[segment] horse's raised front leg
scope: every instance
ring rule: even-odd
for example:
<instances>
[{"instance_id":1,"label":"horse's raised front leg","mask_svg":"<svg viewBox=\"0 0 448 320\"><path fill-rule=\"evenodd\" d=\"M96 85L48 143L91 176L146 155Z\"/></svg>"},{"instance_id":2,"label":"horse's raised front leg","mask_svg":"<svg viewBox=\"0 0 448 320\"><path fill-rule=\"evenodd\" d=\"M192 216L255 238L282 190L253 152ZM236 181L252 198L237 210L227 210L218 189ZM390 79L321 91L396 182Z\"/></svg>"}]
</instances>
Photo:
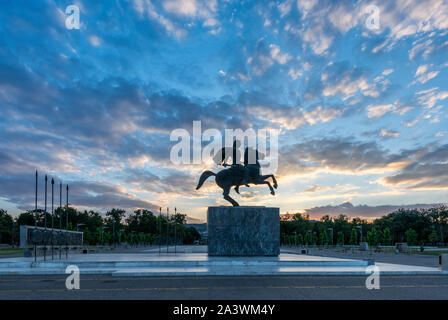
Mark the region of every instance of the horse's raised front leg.
<instances>
[{"instance_id":1,"label":"horse's raised front leg","mask_svg":"<svg viewBox=\"0 0 448 320\"><path fill-rule=\"evenodd\" d=\"M275 192L270 183L271 182L265 181L260 180L255 182L254 183L254 184L259 185L263 184L267 184L271 192L271 195L275 195Z\"/></svg>"},{"instance_id":2,"label":"horse's raised front leg","mask_svg":"<svg viewBox=\"0 0 448 320\"><path fill-rule=\"evenodd\" d=\"M228 201L234 206L239 206L239 204L233 199L229 196L231 186L228 186L222 189L224 190L223 193L224 199Z\"/></svg>"},{"instance_id":3,"label":"horse's raised front leg","mask_svg":"<svg viewBox=\"0 0 448 320\"><path fill-rule=\"evenodd\" d=\"M271 175L274 183L274 187L276 190L278 186L277 181L274 175Z\"/></svg>"},{"instance_id":4,"label":"horse's raised front leg","mask_svg":"<svg viewBox=\"0 0 448 320\"><path fill-rule=\"evenodd\" d=\"M273 186L276 190L278 186L277 181L274 175L262 175L261 177L260 175L260 180L265 180L269 178L272 178L274 184Z\"/></svg>"}]
</instances>

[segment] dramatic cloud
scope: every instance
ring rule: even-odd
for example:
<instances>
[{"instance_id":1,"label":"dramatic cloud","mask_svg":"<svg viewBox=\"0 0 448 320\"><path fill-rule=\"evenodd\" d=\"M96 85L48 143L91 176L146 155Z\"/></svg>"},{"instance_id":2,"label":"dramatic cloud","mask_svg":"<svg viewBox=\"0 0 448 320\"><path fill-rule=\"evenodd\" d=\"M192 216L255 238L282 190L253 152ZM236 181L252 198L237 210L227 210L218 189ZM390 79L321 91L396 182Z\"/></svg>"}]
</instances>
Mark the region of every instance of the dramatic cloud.
<instances>
[{"instance_id":1,"label":"dramatic cloud","mask_svg":"<svg viewBox=\"0 0 448 320\"><path fill-rule=\"evenodd\" d=\"M388 185L403 186L409 189L425 189L429 190L434 189L448 189L448 145L444 145L439 147L431 146L422 150L419 150L413 154L411 163L400 170L400 172L392 176L387 177L382 180Z\"/></svg>"},{"instance_id":2,"label":"dramatic cloud","mask_svg":"<svg viewBox=\"0 0 448 320\"><path fill-rule=\"evenodd\" d=\"M266 188L256 187L242 192L241 203L280 206L282 211L324 205L321 201L340 201L346 191L356 205L368 198L372 207L376 203L414 203L418 193L422 202L443 202L446 198L446 130L448 93L447 88L448 10L445 1L377 1L381 27L374 31L366 27L368 1L286 0L276 2L196 0L132 0L121 2L75 3L80 6L80 29L68 30L65 25L65 5L55 1L29 2L25 8L20 2L0 2L0 204L17 211L33 208L33 173L38 170L71 185L71 203L82 208L96 208L102 211L115 207L156 209L158 205L183 207L197 218L205 218L205 207L222 201L221 192L211 179L201 194L193 191L199 175L206 168L215 171L223 169L209 164L175 166L170 160L170 151L175 142L169 140L172 129L184 129L191 133L193 121L201 121L201 129L279 129L279 191L273 198ZM305 193L307 202L299 201Z\"/></svg>"},{"instance_id":3,"label":"dramatic cloud","mask_svg":"<svg viewBox=\"0 0 448 320\"><path fill-rule=\"evenodd\" d=\"M384 169L388 166L393 164L396 160L391 158L376 142L363 142L340 139L320 139L292 145L284 148L280 156L280 169L282 174L293 173L302 173L313 172L322 169L328 169L338 171L347 171L355 173L375 169Z\"/></svg>"},{"instance_id":4,"label":"dramatic cloud","mask_svg":"<svg viewBox=\"0 0 448 320\"><path fill-rule=\"evenodd\" d=\"M376 206L360 205L354 206L351 202L346 202L339 205L332 205L316 207L304 210L302 213L310 216L311 219L319 219L323 216L327 215L332 217L336 217L340 215L345 215L349 217L358 217L364 219L368 219L372 220L383 216L393 212L401 208L410 209L420 209L429 208L442 205L441 203L433 204L426 204L404 205L400 206L388 205Z\"/></svg>"}]
</instances>

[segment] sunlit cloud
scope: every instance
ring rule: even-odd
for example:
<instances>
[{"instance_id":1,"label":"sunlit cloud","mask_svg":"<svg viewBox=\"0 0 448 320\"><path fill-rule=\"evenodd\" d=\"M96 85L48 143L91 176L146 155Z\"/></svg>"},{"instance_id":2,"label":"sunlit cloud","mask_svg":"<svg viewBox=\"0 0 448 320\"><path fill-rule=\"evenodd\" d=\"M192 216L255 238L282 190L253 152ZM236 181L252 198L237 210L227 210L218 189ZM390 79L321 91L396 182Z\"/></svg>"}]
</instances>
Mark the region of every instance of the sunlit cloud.
<instances>
[{"instance_id":1,"label":"sunlit cloud","mask_svg":"<svg viewBox=\"0 0 448 320\"><path fill-rule=\"evenodd\" d=\"M367 30L365 9L370 1L287 0L276 3L203 0L133 0L107 5L108 11L100 10L102 1L96 7L75 2L81 9L81 28L73 32L65 28L65 7L55 2L46 2L39 7L39 15L17 3L0 4L0 27L2 31L0 55L0 187L2 201L19 212L31 208L33 200L32 187L35 169L73 186L71 204L83 208L105 211L116 205L130 212L136 208L181 207L192 217L205 220L206 208L211 205L228 205L212 177L196 192L197 177L205 170L223 170L209 156L196 165L176 165L170 159L170 151L175 142L169 140L171 131L181 128L191 132L193 121L201 121L203 129L279 129L278 189L273 197L266 186L241 187L241 194L231 193L241 204L277 206L283 211L296 210L304 212L313 207L337 206L348 200L356 207L366 202L369 206L411 204L418 200L425 203L446 202L447 175L447 64L446 59L448 27L447 3L437 0L394 2L382 0L374 3L380 9L381 27L377 30Z\"/></svg>"}]
</instances>

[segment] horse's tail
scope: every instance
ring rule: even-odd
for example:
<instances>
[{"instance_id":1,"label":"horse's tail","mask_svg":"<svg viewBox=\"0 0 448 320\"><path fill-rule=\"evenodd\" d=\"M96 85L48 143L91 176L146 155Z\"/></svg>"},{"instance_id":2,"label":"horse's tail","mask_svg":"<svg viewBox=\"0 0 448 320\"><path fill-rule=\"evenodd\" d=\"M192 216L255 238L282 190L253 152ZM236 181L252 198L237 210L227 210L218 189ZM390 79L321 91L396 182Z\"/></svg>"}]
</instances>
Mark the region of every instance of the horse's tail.
<instances>
[{"instance_id":1,"label":"horse's tail","mask_svg":"<svg viewBox=\"0 0 448 320\"><path fill-rule=\"evenodd\" d=\"M196 188L197 191L210 176L216 176L216 174L211 171L204 171L200 177L199 180L198 184Z\"/></svg>"}]
</instances>

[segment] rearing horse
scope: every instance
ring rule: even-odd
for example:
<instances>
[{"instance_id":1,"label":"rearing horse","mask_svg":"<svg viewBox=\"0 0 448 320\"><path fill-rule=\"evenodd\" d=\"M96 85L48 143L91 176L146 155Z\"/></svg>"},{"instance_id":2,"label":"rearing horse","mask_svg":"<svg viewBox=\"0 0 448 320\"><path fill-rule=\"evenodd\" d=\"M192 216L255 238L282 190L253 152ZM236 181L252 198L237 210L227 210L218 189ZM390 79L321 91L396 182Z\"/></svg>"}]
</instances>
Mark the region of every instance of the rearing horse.
<instances>
[{"instance_id":1,"label":"rearing horse","mask_svg":"<svg viewBox=\"0 0 448 320\"><path fill-rule=\"evenodd\" d=\"M235 186L235 191L239 194L239 188L244 176L244 170L249 170L248 179L247 183L256 185L267 184L270 190L272 195L275 195L274 187L276 189L278 185L274 175L260 175L260 165L257 160L257 164L247 164L246 166L240 165L232 165L230 168L221 170L216 174L211 171L204 171L201 175L196 189L197 191L210 176L215 176L215 181L218 186L223 189L223 193L224 199L230 202L234 206L240 206L235 200L231 198L229 194L232 186ZM265 180L272 177L273 183L273 188L269 181Z\"/></svg>"}]
</instances>

